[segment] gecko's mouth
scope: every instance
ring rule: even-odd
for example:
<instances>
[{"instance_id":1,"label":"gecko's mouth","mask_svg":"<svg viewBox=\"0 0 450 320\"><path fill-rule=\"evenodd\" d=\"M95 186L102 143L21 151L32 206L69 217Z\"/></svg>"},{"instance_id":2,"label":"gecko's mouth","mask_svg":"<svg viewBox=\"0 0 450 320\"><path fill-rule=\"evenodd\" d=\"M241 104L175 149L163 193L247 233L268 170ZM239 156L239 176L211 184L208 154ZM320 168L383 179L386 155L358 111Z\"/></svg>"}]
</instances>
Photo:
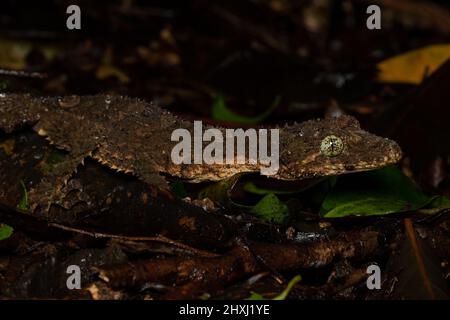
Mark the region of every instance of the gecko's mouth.
<instances>
[{"instance_id":1,"label":"gecko's mouth","mask_svg":"<svg viewBox=\"0 0 450 320\"><path fill-rule=\"evenodd\" d=\"M366 159L362 158L362 160L357 162L356 160L354 164L345 164L344 168L346 172L354 172L372 170L376 169L381 168L388 165L394 164L400 161L402 157L402 152L400 148L397 143L391 140L385 139L386 145L382 149L378 156Z\"/></svg>"},{"instance_id":2,"label":"gecko's mouth","mask_svg":"<svg viewBox=\"0 0 450 320\"><path fill-rule=\"evenodd\" d=\"M285 166L281 165L277 178L283 180L296 180L304 178L337 175L373 170L381 168L399 162L402 157L402 152L397 143L391 140L380 138L378 149L371 152L363 152L357 153L348 151L337 157L331 158L327 158L318 154L312 157L312 161L307 163L303 162L298 162Z\"/></svg>"}]
</instances>

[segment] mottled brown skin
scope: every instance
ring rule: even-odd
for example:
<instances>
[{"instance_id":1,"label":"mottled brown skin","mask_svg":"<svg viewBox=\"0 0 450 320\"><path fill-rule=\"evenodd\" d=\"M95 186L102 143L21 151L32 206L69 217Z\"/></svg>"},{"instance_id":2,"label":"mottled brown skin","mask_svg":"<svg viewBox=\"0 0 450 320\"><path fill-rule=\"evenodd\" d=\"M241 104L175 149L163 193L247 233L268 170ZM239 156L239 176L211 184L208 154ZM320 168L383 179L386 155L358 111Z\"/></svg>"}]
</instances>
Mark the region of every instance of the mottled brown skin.
<instances>
[{"instance_id":1,"label":"mottled brown skin","mask_svg":"<svg viewBox=\"0 0 450 320\"><path fill-rule=\"evenodd\" d=\"M0 94L0 130L10 132L26 125L33 125L34 130L45 137L57 147L70 152L70 160L63 163L30 192L30 202L48 206L57 200L64 185L86 157L91 157L110 168L135 175L143 181L163 188L167 186L163 173L194 181L220 180L239 173L260 171L260 165L223 165L191 164L174 165L171 160L171 151L176 142L171 142L171 135L174 129L185 128L193 132L193 124L178 118L167 111L145 101L121 96L109 96L105 95L54 97L46 98L12 94ZM373 135L361 129L357 120L349 116L314 120L280 128L280 169L273 178L289 180L340 174L375 169L397 162L401 157L401 151L397 144L393 141ZM345 144L341 154L331 157L324 155L320 148L321 140L330 135L339 136Z\"/></svg>"}]
</instances>

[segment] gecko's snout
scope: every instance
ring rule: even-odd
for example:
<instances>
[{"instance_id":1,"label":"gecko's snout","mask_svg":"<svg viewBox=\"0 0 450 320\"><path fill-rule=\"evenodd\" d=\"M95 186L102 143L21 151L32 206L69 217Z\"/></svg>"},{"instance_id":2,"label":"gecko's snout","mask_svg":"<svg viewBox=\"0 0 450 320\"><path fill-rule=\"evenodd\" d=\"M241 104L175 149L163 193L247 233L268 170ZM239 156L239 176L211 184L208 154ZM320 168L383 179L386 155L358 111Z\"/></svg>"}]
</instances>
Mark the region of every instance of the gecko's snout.
<instances>
[{"instance_id":1,"label":"gecko's snout","mask_svg":"<svg viewBox=\"0 0 450 320\"><path fill-rule=\"evenodd\" d=\"M403 155L402 151L400 147L394 140L385 139L389 141L389 150L387 153L387 160L388 164L394 164L400 161Z\"/></svg>"},{"instance_id":2,"label":"gecko's snout","mask_svg":"<svg viewBox=\"0 0 450 320\"><path fill-rule=\"evenodd\" d=\"M358 139L353 139L351 138L347 140L347 150L340 161L346 164L346 168L349 172L371 170L381 168L385 166L397 163L402 157L402 152L400 146L394 141L390 139L377 136L362 130L358 135Z\"/></svg>"}]
</instances>

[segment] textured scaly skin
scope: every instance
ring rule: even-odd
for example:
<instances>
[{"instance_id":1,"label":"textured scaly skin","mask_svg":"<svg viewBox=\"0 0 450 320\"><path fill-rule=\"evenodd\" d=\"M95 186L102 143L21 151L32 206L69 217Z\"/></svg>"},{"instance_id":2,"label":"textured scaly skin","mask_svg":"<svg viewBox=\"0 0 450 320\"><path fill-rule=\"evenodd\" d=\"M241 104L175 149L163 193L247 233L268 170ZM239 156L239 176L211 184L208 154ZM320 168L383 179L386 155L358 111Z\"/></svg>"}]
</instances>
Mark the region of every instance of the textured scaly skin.
<instances>
[{"instance_id":1,"label":"textured scaly skin","mask_svg":"<svg viewBox=\"0 0 450 320\"><path fill-rule=\"evenodd\" d=\"M0 130L8 132L30 124L36 132L45 137L58 148L68 151L71 157L45 178L30 194L36 204L49 206L60 194L62 187L86 157L91 157L112 169L134 175L145 182L165 188L167 185L162 173L197 182L220 180L238 173L257 172L261 170L261 164L235 164L231 165L219 164L174 164L171 159L171 151L177 142L171 142L172 132L176 129L183 128L193 132L193 123L180 119L169 112L143 100L120 96L95 95L91 96L37 97L19 94L0 94ZM349 116L308 121L280 128L279 170L273 178L284 180L295 180L312 177L328 176L375 169L398 162L401 157L401 150L394 141L376 136L361 129L357 120ZM337 136L343 141L344 147L339 155L331 157L323 154L320 147L322 140L329 135ZM212 127L204 126L204 130ZM217 128L223 132L225 128Z\"/></svg>"}]
</instances>

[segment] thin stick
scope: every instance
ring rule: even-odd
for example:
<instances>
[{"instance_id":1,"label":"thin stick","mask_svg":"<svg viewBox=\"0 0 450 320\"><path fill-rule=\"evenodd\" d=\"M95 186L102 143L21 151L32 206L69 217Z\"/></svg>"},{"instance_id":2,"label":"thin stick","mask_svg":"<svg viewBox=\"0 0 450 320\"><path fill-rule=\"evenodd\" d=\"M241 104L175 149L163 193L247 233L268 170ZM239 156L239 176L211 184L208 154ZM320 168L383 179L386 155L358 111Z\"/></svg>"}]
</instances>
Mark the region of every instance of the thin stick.
<instances>
[{"instance_id":1,"label":"thin stick","mask_svg":"<svg viewBox=\"0 0 450 320\"><path fill-rule=\"evenodd\" d=\"M48 226L53 227L67 231L73 232L90 236L96 238L106 238L123 240L132 241L140 241L159 242L171 245L177 247L204 257L217 257L221 255L204 250L194 248L190 246L171 239L166 237L162 235L157 235L153 237L141 237L127 236L111 234L92 232L55 223L49 223Z\"/></svg>"},{"instance_id":2,"label":"thin stick","mask_svg":"<svg viewBox=\"0 0 450 320\"><path fill-rule=\"evenodd\" d=\"M49 76L46 73L30 72L25 71L21 70L14 70L0 69L0 75L14 76L19 77L39 78L41 79L46 78Z\"/></svg>"}]
</instances>

